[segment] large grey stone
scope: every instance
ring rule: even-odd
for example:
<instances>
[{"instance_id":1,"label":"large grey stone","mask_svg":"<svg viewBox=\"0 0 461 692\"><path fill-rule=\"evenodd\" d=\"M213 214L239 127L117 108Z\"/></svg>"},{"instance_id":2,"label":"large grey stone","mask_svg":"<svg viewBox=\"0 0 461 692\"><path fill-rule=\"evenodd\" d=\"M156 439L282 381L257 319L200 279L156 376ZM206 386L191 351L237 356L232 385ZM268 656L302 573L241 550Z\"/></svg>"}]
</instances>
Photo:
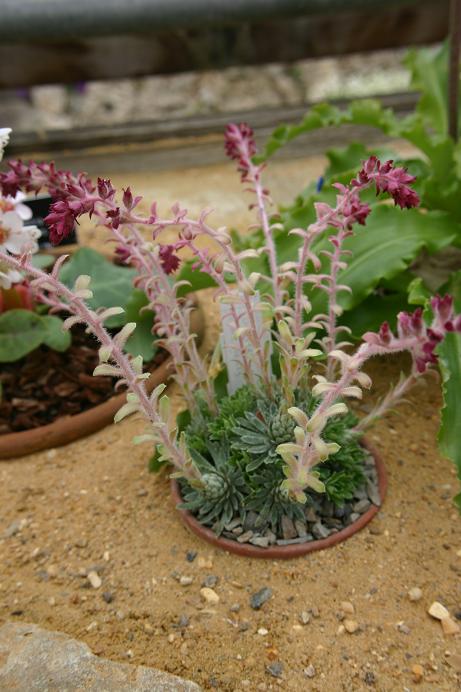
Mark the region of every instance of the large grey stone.
<instances>
[{"instance_id":1,"label":"large grey stone","mask_svg":"<svg viewBox=\"0 0 461 692\"><path fill-rule=\"evenodd\" d=\"M0 628L0 690L14 690L18 692L200 692L201 688L196 684L152 668L118 663L97 657L91 651L87 645L62 633L44 630L33 624L15 623L8 623Z\"/></svg>"}]
</instances>

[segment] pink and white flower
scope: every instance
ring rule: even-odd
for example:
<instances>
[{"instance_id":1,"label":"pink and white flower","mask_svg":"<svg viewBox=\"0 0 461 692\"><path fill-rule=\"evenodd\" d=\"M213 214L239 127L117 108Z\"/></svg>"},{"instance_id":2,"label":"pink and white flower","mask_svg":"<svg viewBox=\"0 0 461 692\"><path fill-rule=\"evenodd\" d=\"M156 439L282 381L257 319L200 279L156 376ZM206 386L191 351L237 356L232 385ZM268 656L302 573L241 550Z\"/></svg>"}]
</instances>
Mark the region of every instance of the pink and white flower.
<instances>
[{"instance_id":1,"label":"pink and white flower","mask_svg":"<svg viewBox=\"0 0 461 692\"><path fill-rule=\"evenodd\" d=\"M4 150L7 145L9 141L9 136L11 132L11 128L0 128L0 162L2 159Z\"/></svg>"},{"instance_id":2,"label":"pink and white flower","mask_svg":"<svg viewBox=\"0 0 461 692\"><path fill-rule=\"evenodd\" d=\"M24 226L23 220L19 214L15 211L8 211L4 212L0 205L0 250L5 250L15 255L23 254L25 251L34 252L38 250L37 240L40 236L41 232L35 225Z\"/></svg>"},{"instance_id":3,"label":"pink and white flower","mask_svg":"<svg viewBox=\"0 0 461 692\"><path fill-rule=\"evenodd\" d=\"M0 262L0 289L10 289L13 284L19 283L23 281L23 277L20 272L10 268L5 262Z\"/></svg>"}]
</instances>

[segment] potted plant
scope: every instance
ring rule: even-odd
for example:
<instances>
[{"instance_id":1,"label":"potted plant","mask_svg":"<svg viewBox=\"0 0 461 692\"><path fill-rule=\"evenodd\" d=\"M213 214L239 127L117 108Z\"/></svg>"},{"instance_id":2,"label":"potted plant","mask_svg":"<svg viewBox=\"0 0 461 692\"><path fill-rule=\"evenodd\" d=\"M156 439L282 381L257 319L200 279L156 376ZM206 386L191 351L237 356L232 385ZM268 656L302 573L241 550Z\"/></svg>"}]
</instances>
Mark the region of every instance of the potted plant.
<instances>
[{"instance_id":1,"label":"potted plant","mask_svg":"<svg viewBox=\"0 0 461 692\"><path fill-rule=\"evenodd\" d=\"M59 280L60 264L49 275L31 265L27 257L1 256L11 270L25 272L34 288L56 309L65 303L72 316L66 325L82 322L100 341L100 363L94 373L119 377L128 387L127 401L115 417L118 422L131 413L141 412L148 422L146 433L135 438L136 443L146 442L156 448L156 463L173 465L173 490L184 520L196 533L228 550L258 557L292 557L344 539L369 521L381 503L386 487L383 465L362 439L367 426L391 407L437 362L436 349L448 333L461 332L461 315L455 315L451 296L433 297L425 315L420 307L413 313L400 312L396 335L385 322L377 332L367 332L358 346L347 342L347 329L337 324L341 311L337 296L350 289L337 279L350 258L344 244L358 225L365 225L372 209L360 197L368 188L388 196L402 209L415 207L419 200L411 185L415 179L403 169L370 157L348 185L338 184L335 205L316 204L316 220L306 228L290 229L302 240L297 260L279 265L268 210L270 199L262 181L263 167L254 163L255 145L250 127L231 125L226 130L226 151L237 162L244 184L251 189L265 241L258 248L235 251L228 229L212 227L206 210L195 220L177 203L168 217L161 216L153 204L148 225L156 241L166 228L177 227L178 236L172 254L187 250L194 255L195 271L206 273L215 283L221 312L221 336L210 359L197 360L183 348L190 340L183 326L177 299L184 282L165 282L166 273L159 260L161 249L138 234L120 242L127 256L144 256L149 263L151 283L166 287L163 296L156 301L157 329L174 360L187 408L172 426L170 403L162 384L147 394L141 358L123 353L123 344L136 325L126 325L117 337L111 337L104 325L105 318L86 304L91 294L89 277L81 276L72 290ZM366 417L359 421L347 402L359 398L372 383L363 368L370 358L404 351L410 353L412 367ZM326 294L328 310L313 316L306 288ZM137 223L130 206L107 217L111 220ZM267 255L269 270L265 276L252 270L251 261ZM60 206L55 223L64 224L68 209ZM21 171L16 184L26 185L27 174ZM84 192L80 205L90 204ZM323 245L313 249L320 238Z\"/></svg>"},{"instance_id":2,"label":"potted plant","mask_svg":"<svg viewBox=\"0 0 461 692\"><path fill-rule=\"evenodd\" d=\"M92 379L91 374L98 362L97 345L93 337L77 324L69 332L62 328L68 308L62 304L57 314L53 314L45 295L35 289L25 278L22 272L9 269L3 263L0 272L0 354L2 395L0 401L0 458L12 458L45 448L59 446L95 431L112 421L114 415L123 403L124 393L115 394L113 378L103 376ZM107 312L106 324L115 336L129 321L137 324L136 334L131 334L124 345L125 352L143 356L147 369L152 372L148 387L153 387L167 379L171 373L172 363L153 330L155 318L145 291L133 285L138 273L134 267L125 265L127 257L115 264L91 248L80 248L62 267L60 277L71 288L83 272L92 279L92 296L88 303L94 310ZM0 196L0 247L4 253L19 256L25 252L33 253L32 262L42 268L54 263L54 258L37 254L40 231L35 225L24 225L31 218L31 210L23 203L24 193L18 192L13 195ZM191 316L193 331L202 332L201 311L195 310ZM66 180L72 181L71 173L65 173Z\"/></svg>"}]
</instances>

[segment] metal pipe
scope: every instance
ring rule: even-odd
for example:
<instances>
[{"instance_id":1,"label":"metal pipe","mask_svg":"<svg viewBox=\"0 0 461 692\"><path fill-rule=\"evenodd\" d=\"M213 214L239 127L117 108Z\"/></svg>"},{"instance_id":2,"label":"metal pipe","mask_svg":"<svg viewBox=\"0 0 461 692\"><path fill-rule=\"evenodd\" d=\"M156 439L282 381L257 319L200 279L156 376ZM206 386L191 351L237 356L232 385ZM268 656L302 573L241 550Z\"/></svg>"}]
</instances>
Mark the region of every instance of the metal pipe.
<instances>
[{"instance_id":1,"label":"metal pipe","mask_svg":"<svg viewBox=\"0 0 461 692\"><path fill-rule=\"evenodd\" d=\"M313 14L333 14L340 11L347 12L359 10L385 11L393 6L400 7L433 3L433 0L336 0L37 0L0 0L0 40L8 43L32 39L36 41L51 40L59 41L84 37L141 33L186 27L201 27L280 17L290 17Z\"/></svg>"}]
</instances>

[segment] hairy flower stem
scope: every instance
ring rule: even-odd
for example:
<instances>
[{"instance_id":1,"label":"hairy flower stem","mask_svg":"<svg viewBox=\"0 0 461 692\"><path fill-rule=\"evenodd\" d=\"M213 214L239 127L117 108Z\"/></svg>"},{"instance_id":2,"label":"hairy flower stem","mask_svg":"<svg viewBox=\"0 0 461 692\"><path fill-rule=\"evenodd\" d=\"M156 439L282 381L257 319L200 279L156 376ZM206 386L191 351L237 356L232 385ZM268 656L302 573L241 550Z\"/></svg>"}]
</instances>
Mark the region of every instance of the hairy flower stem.
<instances>
[{"instance_id":1,"label":"hairy flower stem","mask_svg":"<svg viewBox=\"0 0 461 692\"><path fill-rule=\"evenodd\" d=\"M403 377L397 385L391 389L386 395L373 409L368 415L362 418L354 430L359 433L363 432L378 419L382 417L386 413L399 403L406 394L418 381L421 376L411 372L409 376Z\"/></svg>"},{"instance_id":2,"label":"hairy flower stem","mask_svg":"<svg viewBox=\"0 0 461 692\"><path fill-rule=\"evenodd\" d=\"M155 224L163 230L170 226L179 226L185 229L193 229L213 240L218 246L225 256L232 268L235 275L237 286L244 284L245 277L239 261L227 243L222 240L218 232L207 224L202 220L197 221L184 216L180 221L176 220L157 220ZM241 295L250 328L248 333L248 337L258 360L263 382L269 396L271 396L273 387L270 367L260 346L261 340L261 336L258 331L253 308L248 294L243 289Z\"/></svg>"},{"instance_id":3,"label":"hairy flower stem","mask_svg":"<svg viewBox=\"0 0 461 692\"><path fill-rule=\"evenodd\" d=\"M54 295L64 297L66 310L80 319L103 346L110 348L111 357L119 367L128 388L138 399L140 408L144 416L159 432L163 446L172 464L188 479L200 478L199 471L182 454L180 450L171 440L167 426L152 405L143 383L134 369L129 358L104 327L99 316L87 306L83 299L76 297L72 291L52 275L44 272L34 267L25 259L19 260L0 251L0 259L17 271L24 271L41 285L47 289L51 288ZM58 303L59 308L64 304Z\"/></svg>"},{"instance_id":4,"label":"hairy flower stem","mask_svg":"<svg viewBox=\"0 0 461 692\"><path fill-rule=\"evenodd\" d=\"M165 313L162 325L167 331L165 346L172 355L177 373L180 378L178 382L186 397L189 407L193 410L197 408L196 400L190 387L188 381L187 367L191 367L198 382L203 386L206 402L211 411L216 412L216 403L213 389L208 377L205 366L198 353L195 337L190 339L190 325L189 320L177 302L176 289L171 284L162 266L158 256L153 252L144 253L143 249L146 243L139 231L133 226L129 226L135 242L129 246L133 259L143 267L145 274L141 279L140 283L157 315ZM112 229L114 237L122 244L125 240L123 233L118 229ZM168 296L170 308L158 300L158 296ZM183 348L189 360L186 368L182 367L184 363ZM149 277L154 277L156 281L155 290L150 285ZM180 344L178 340L178 332L180 337Z\"/></svg>"},{"instance_id":5,"label":"hairy flower stem","mask_svg":"<svg viewBox=\"0 0 461 692\"><path fill-rule=\"evenodd\" d=\"M274 297L274 308L276 316L281 316L279 311L282 306L283 301L280 286L278 265L276 249L267 211L265 202L267 198L261 183L261 170L259 166L255 166L252 162L251 157L248 158L250 163L248 171L249 180L253 183L257 201L258 213L265 239L272 281Z\"/></svg>"},{"instance_id":6,"label":"hairy flower stem","mask_svg":"<svg viewBox=\"0 0 461 692\"><path fill-rule=\"evenodd\" d=\"M338 276L340 269L345 267L340 257L345 253L342 248L344 240L351 232L342 227L333 241L334 249L330 256L330 273L328 279L328 285L326 289L329 297L328 310L328 317L326 325L325 352L326 356L337 347L337 337L339 332L345 329L337 326L337 318L343 312L337 300L338 293L342 290L346 290L347 287L338 283ZM328 380L332 379L336 370L336 361L329 359L327 365L326 376Z\"/></svg>"}]
</instances>

